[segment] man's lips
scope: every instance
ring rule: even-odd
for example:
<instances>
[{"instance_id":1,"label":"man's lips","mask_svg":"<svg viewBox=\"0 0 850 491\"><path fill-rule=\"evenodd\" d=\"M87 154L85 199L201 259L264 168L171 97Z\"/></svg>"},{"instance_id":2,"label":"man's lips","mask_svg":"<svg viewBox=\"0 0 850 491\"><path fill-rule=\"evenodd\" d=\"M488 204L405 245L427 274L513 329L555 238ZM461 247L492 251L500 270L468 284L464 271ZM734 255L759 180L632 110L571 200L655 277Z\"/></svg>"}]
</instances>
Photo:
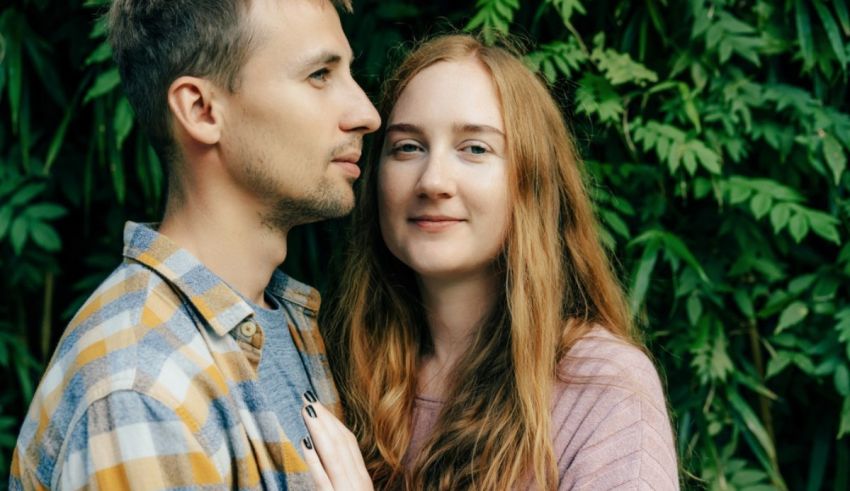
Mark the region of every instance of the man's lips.
<instances>
[{"instance_id":1,"label":"man's lips","mask_svg":"<svg viewBox=\"0 0 850 491\"><path fill-rule=\"evenodd\" d=\"M355 179L360 176L361 171L358 162L360 158L360 153L350 153L334 157L331 162L341 167L347 173Z\"/></svg>"},{"instance_id":2,"label":"man's lips","mask_svg":"<svg viewBox=\"0 0 850 491\"><path fill-rule=\"evenodd\" d=\"M463 219L449 216L439 215L420 215L408 219L408 221L423 231L432 232L442 231L460 223L466 221Z\"/></svg>"}]
</instances>

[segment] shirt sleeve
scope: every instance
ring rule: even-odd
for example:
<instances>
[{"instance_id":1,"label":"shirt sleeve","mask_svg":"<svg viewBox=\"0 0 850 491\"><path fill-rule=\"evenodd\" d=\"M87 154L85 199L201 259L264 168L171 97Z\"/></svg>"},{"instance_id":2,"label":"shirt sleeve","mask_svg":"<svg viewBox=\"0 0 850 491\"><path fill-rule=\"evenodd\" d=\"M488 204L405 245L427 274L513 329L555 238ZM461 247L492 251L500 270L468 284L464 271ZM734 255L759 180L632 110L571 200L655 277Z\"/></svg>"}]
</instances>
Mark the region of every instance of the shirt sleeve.
<instances>
[{"instance_id":1,"label":"shirt sleeve","mask_svg":"<svg viewBox=\"0 0 850 491\"><path fill-rule=\"evenodd\" d=\"M578 417L582 422L578 428L560 429L588 436L572 457L560 460L569 467L560 470L570 476L560 481L559 490L605 490L614 489L679 490L678 467L672 431L661 381L653 364L645 354L634 348L624 349L614 358L619 366L616 372L612 371L585 390L585 395L594 402L586 406ZM575 406L560 410L577 410Z\"/></svg>"},{"instance_id":2,"label":"shirt sleeve","mask_svg":"<svg viewBox=\"0 0 850 491\"><path fill-rule=\"evenodd\" d=\"M66 448L56 465L60 467L54 474L53 488L63 490L92 489L120 489L147 490L186 487L196 489L228 487L213 459L199 440L197 435L176 411L150 396L129 390L115 392L92 403L70 431Z\"/></svg>"}]
</instances>

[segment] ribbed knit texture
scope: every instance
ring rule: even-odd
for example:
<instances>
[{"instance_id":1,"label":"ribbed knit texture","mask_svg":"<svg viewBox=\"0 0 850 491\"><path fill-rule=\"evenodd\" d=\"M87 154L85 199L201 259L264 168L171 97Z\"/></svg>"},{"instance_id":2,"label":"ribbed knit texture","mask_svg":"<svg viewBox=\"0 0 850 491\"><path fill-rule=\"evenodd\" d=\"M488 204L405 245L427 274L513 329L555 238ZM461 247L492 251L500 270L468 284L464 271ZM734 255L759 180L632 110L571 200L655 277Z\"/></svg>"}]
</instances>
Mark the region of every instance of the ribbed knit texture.
<instances>
[{"instance_id":1,"label":"ribbed knit texture","mask_svg":"<svg viewBox=\"0 0 850 491\"><path fill-rule=\"evenodd\" d=\"M559 366L559 379L554 387L552 415L553 447L559 472L559 490L679 490L677 460L664 392L656 369L646 354L634 347L617 339L605 329L597 328L577 342ZM409 464L430 435L443 406L442 402L420 397L415 402L413 439L405 460Z\"/></svg>"}]
</instances>

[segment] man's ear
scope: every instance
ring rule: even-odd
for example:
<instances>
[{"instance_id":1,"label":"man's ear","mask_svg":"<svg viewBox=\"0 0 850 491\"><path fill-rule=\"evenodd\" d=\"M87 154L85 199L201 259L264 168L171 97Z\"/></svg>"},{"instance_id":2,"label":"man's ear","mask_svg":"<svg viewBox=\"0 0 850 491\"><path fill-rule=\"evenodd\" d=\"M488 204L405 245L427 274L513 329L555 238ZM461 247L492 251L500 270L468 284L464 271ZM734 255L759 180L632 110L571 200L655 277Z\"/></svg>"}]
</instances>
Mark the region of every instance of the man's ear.
<instances>
[{"instance_id":1,"label":"man's ear","mask_svg":"<svg viewBox=\"0 0 850 491\"><path fill-rule=\"evenodd\" d=\"M218 101L214 101L214 86L210 81L196 77L182 76L173 81L168 90L168 103L174 117L175 125L193 139L200 143L211 145L215 144L220 140L222 120L218 105Z\"/></svg>"}]
</instances>

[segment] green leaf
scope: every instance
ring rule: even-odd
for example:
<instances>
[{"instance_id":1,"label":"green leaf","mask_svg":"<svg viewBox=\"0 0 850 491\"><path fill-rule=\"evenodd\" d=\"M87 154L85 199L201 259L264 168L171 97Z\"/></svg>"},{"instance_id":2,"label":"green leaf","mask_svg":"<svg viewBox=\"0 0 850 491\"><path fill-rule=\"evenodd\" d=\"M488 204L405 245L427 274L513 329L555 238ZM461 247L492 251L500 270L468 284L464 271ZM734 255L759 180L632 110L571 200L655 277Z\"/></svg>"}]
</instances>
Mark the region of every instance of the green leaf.
<instances>
[{"instance_id":1,"label":"green leaf","mask_svg":"<svg viewBox=\"0 0 850 491\"><path fill-rule=\"evenodd\" d=\"M776 462L777 457L776 454L775 446L767 431L755 413L739 394L735 390L730 390L727 394L727 399L731 404L737 414L743 422L746 428L759 444L761 448L765 453L770 462ZM772 473L774 479L781 479L777 469L771 467L766 469Z\"/></svg>"},{"instance_id":2,"label":"green leaf","mask_svg":"<svg viewBox=\"0 0 850 491\"><path fill-rule=\"evenodd\" d=\"M9 203L13 207L22 205L29 202L31 200L36 196L45 190L45 185L40 183L33 183L22 188L14 194Z\"/></svg>"},{"instance_id":3,"label":"green leaf","mask_svg":"<svg viewBox=\"0 0 850 491\"><path fill-rule=\"evenodd\" d=\"M850 396L850 372L845 364L839 364L834 373L834 383L837 391L841 396L846 397Z\"/></svg>"},{"instance_id":4,"label":"green leaf","mask_svg":"<svg viewBox=\"0 0 850 491\"><path fill-rule=\"evenodd\" d=\"M579 0L546 0L546 2L554 6L560 15L563 22L566 24L570 23L571 18L574 12L584 14L587 12Z\"/></svg>"},{"instance_id":5,"label":"green leaf","mask_svg":"<svg viewBox=\"0 0 850 491\"><path fill-rule=\"evenodd\" d=\"M817 278L817 274L807 274L798 277L792 280L788 285L788 291L791 295L796 296L801 294L810 288Z\"/></svg>"},{"instance_id":6,"label":"green leaf","mask_svg":"<svg viewBox=\"0 0 850 491\"><path fill-rule=\"evenodd\" d=\"M31 221L29 227L30 235L34 242L48 252L54 252L61 249L61 240L53 227L42 222L38 221Z\"/></svg>"},{"instance_id":7,"label":"green leaf","mask_svg":"<svg viewBox=\"0 0 850 491\"><path fill-rule=\"evenodd\" d=\"M848 9L847 0L836 0L832 2L835 8L838 19L841 25L843 31L846 36L850 36L850 13L848 13Z\"/></svg>"},{"instance_id":8,"label":"green leaf","mask_svg":"<svg viewBox=\"0 0 850 491\"><path fill-rule=\"evenodd\" d=\"M690 250L680 238L675 235L668 232L660 232L660 237L663 242L666 251L685 261L699 276L705 283L710 283L710 280L699 262Z\"/></svg>"},{"instance_id":9,"label":"green leaf","mask_svg":"<svg viewBox=\"0 0 850 491\"><path fill-rule=\"evenodd\" d=\"M42 203L27 208L25 212L31 219L40 220L51 220L59 218L63 216L67 213L66 209L58 205L50 203Z\"/></svg>"},{"instance_id":10,"label":"green leaf","mask_svg":"<svg viewBox=\"0 0 850 491\"><path fill-rule=\"evenodd\" d=\"M702 313L702 303L699 298L696 291L689 296L687 303L687 312L689 321L692 326L696 326Z\"/></svg>"},{"instance_id":11,"label":"green leaf","mask_svg":"<svg viewBox=\"0 0 850 491\"><path fill-rule=\"evenodd\" d=\"M799 243L808 233L809 226L805 214L797 212L790 220L789 230L796 243Z\"/></svg>"},{"instance_id":12,"label":"green leaf","mask_svg":"<svg viewBox=\"0 0 850 491\"><path fill-rule=\"evenodd\" d=\"M839 29L831 13L823 3L819 0L812 0L818 15L825 30L829 41L834 53L840 64L842 70L846 72L847 66L847 58L844 43Z\"/></svg>"},{"instance_id":13,"label":"green leaf","mask_svg":"<svg viewBox=\"0 0 850 491\"><path fill-rule=\"evenodd\" d=\"M738 186L730 186L730 204L737 204L747 200L750 196L752 194L752 190L749 188Z\"/></svg>"},{"instance_id":14,"label":"green leaf","mask_svg":"<svg viewBox=\"0 0 850 491\"><path fill-rule=\"evenodd\" d=\"M28 226L29 222L26 216L18 216L13 222L11 226L10 237L13 249L16 255L20 255L23 249L27 236Z\"/></svg>"},{"instance_id":15,"label":"green leaf","mask_svg":"<svg viewBox=\"0 0 850 491\"><path fill-rule=\"evenodd\" d=\"M116 197L119 204L124 204L126 196L127 184L124 169L125 164L121 154L114 145L109 145L108 164Z\"/></svg>"},{"instance_id":16,"label":"green leaf","mask_svg":"<svg viewBox=\"0 0 850 491\"><path fill-rule=\"evenodd\" d=\"M770 210L772 205L772 198L769 196L762 193L758 193L752 200L750 204L752 212L757 219L763 218Z\"/></svg>"},{"instance_id":17,"label":"green leaf","mask_svg":"<svg viewBox=\"0 0 850 491\"><path fill-rule=\"evenodd\" d=\"M814 301L826 301L834 298L841 282L837 277L831 276L820 278L812 293L812 297Z\"/></svg>"},{"instance_id":18,"label":"green leaf","mask_svg":"<svg viewBox=\"0 0 850 491\"><path fill-rule=\"evenodd\" d=\"M735 473L730 482L736 487L733 489L746 489L749 491L757 484L763 481L767 478L767 474L761 470L751 469L745 469Z\"/></svg>"},{"instance_id":19,"label":"green leaf","mask_svg":"<svg viewBox=\"0 0 850 491\"><path fill-rule=\"evenodd\" d=\"M831 459L829 455L832 437L831 433L831 429L823 425L819 425L814 434L814 440L810 454L809 479L806 487L806 491L817 491L823 489L823 480L827 465Z\"/></svg>"},{"instance_id":20,"label":"green leaf","mask_svg":"<svg viewBox=\"0 0 850 491\"><path fill-rule=\"evenodd\" d=\"M633 311L638 311L639 306L643 303L658 256L659 246L657 243L651 243L645 248L637 267L632 277L630 292L630 303Z\"/></svg>"},{"instance_id":21,"label":"green leaf","mask_svg":"<svg viewBox=\"0 0 850 491\"><path fill-rule=\"evenodd\" d=\"M841 417L840 424L838 432L837 439L841 439L845 435L850 433L850 397L845 397L841 411Z\"/></svg>"},{"instance_id":22,"label":"green leaf","mask_svg":"<svg viewBox=\"0 0 850 491\"><path fill-rule=\"evenodd\" d=\"M806 214L806 219L811 228L817 235L838 245L840 245L840 238L837 226L839 222L836 218L825 213L809 210Z\"/></svg>"},{"instance_id":23,"label":"green leaf","mask_svg":"<svg viewBox=\"0 0 850 491\"><path fill-rule=\"evenodd\" d=\"M7 71L8 81L7 85L9 104L11 111L12 128L17 131L20 114L21 96L23 83L22 40L22 31L25 21L16 11L9 9L3 17L5 25L0 26L5 39L5 58L0 68L5 67Z\"/></svg>"},{"instance_id":24,"label":"green leaf","mask_svg":"<svg viewBox=\"0 0 850 491\"><path fill-rule=\"evenodd\" d=\"M809 311L808 307L803 302L795 301L783 310L780 316L779 322L774 332L778 334L784 330L802 321L808 315Z\"/></svg>"},{"instance_id":25,"label":"green leaf","mask_svg":"<svg viewBox=\"0 0 850 491\"><path fill-rule=\"evenodd\" d=\"M753 304L748 292L742 289L736 289L734 293L734 299L738 307L741 311L747 318L751 319L755 318L755 312Z\"/></svg>"},{"instance_id":26,"label":"green leaf","mask_svg":"<svg viewBox=\"0 0 850 491\"><path fill-rule=\"evenodd\" d=\"M788 352L784 351L778 351L768 362L765 378L769 379L781 373L785 368L791 364L792 358Z\"/></svg>"},{"instance_id":27,"label":"green leaf","mask_svg":"<svg viewBox=\"0 0 850 491\"><path fill-rule=\"evenodd\" d=\"M798 41L804 62L804 70L810 70L814 65L815 60L814 49L814 42L812 36L812 30L808 8L806 4L806 0L795 0L795 19Z\"/></svg>"},{"instance_id":28,"label":"green leaf","mask_svg":"<svg viewBox=\"0 0 850 491\"><path fill-rule=\"evenodd\" d=\"M607 210L601 210L600 215L605 224L609 226L614 232L627 239L631 236L627 225L617 214Z\"/></svg>"},{"instance_id":29,"label":"green leaf","mask_svg":"<svg viewBox=\"0 0 850 491\"><path fill-rule=\"evenodd\" d=\"M626 53L621 53L611 49L603 49L604 35L600 33L593 39L596 45L591 54L591 60L595 62L600 71L604 74L606 79L614 86L630 83L643 87L648 82L657 82L658 78L657 74L640 63L636 62Z\"/></svg>"},{"instance_id":30,"label":"green leaf","mask_svg":"<svg viewBox=\"0 0 850 491\"><path fill-rule=\"evenodd\" d=\"M835 184L840 185L841 176L845 169L847 164L847 157L843 148L836 138L828 134L823 138L823 151L825 159L832 172Z\"/></svg>"},{"instance_id":31,"label":"green leaf","mask_svg":"<svg viewBox=\"0 0 850 491\"><path fill-rule=\"evenodd\" d=\"M76 115L76 107L77 99L75 99L74 103L68 106L65 111L63 118L49 146L45 162L45 173L48 173L59 153L59 152L63 145L66 133L72 118Z\"/></svg>"},{"instance_id":32,"label":"green leaf","mask_svg":"<svg viewBox=\"0 0 850 491\"><path fill-rule=\"evenodd\" d=\"M89 55L85 61L85 65L90 65L103 62L111 59L112 55L112 50L110 45L108 42L104 41Z\"/></svg>"},{"instance_id":33,"label":"green leaf","mask_svg":"<svg viewBox=\"0 0 850 491\"><path fill-rule=\"evenodd\" d=\"M779 203L771 209L770 218L774 233L778 233L787 225L791 212L790 207L784 203Z\"/></svg>"},{"instance_id":34,"label":"green leaf","mask_svg":"<svg viewBox=\"0 0 850 491\"><path fill-rule=\"evenodd\" d=\"M118 86L120 82L120 76L117 68L112 68L98 75L93 84L84 97L84 103L110 92Z\"/></svg>"},{"instance_id":35,"label":"green leaf","mask_svg":"<svg viewBox=\"0 0 850 491\"><path fill-rule=\"evenodd\" d=\"M129 102L125 97L121 97L116 105L113 123L113 127L115 135L117 149L121 149L125 140L132 129L134 121L134 114Z\"/></svg>"},{"instance_id":36,"label":"green leaf","mask_svg":"<svg viewBox=\"0 0 850 491\"><path fill-rule=\"evenodd\" d=\"M12 220L12 207L9 205L4 205L0 210L0 241L4 238L8 230Z\"/></svg>"},{"instance_id":37,"label":"green leaf","mask_svg":"<svg viewBox=\"0 0 850 491\"><path fill-rule=\"evenodd\" d=\"M590 115L597 115L602 122L617 123L624 109L620 95L615 91L613 87L605 78L591 74L585 74L579 82L579 87L576 91L576 99L578 112Z\"/></svg>"},{"instance_id":38,"label":"green leaf","mask_svg":"<svg viewBox=\"0 0 850 491\"><path fill-rule=\"evenodd\" d=\"M700 162L706 170L713 174L719 174L721 171L720 165L721 159L719 155L704 144L697 140L692 140L689 145L689 146L695 153Z\"/></svg>"},{"instance_id":39,"label":"green leaf","mask_svg":"<svg viewBox=\"0 0 850 491\"><path fill-rule=\"evenodd\" d=\"M104 15L97 18L93 23L92 28L88 36L90 40L91 39L96 39L106 37L107 31L108 29L107 16ZM101 0L108 3L113 0Z\"/></svg>"}]
</instances>

